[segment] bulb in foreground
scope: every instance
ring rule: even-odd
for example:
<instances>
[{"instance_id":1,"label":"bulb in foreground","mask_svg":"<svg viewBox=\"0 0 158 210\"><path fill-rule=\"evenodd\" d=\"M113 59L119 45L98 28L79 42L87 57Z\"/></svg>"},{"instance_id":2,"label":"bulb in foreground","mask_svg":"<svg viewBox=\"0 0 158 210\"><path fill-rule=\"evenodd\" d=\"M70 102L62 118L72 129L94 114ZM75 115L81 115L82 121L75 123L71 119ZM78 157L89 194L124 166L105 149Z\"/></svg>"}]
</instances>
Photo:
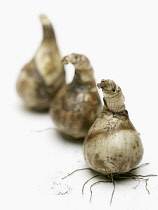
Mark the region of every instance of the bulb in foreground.
<instances>
[{"instance_id":1,"label":"bulb in foreground","mask_svg":"<svg viewBox=\"0 0 158 210\"><path fill-rule=\"evenodd\" d=\"M61 63L61 56L57 44L54 31L51 23L48 18L44 15L40 15L40 20L42 25L43 31L43 39L38 50L32 60L24 66L19 75L16 86L18 95L21 97L27 107L31 108L40 109L44 109L49 108L51 102L56 94L59 90L65 83L65 72L62 64Z\"/></svg>"},{"instance_id":2,"label":"bulb in foreground","mask_svg":"<svg viewBox=\"0 0 158 210\"><path fill-rule=\"evenodd\" d=\"M89 167L96 171L106 175L118 173L119 174L124 173L129 171L139 164L143 156L143 148L139 133L137 131L131 122L129 118L127 110L125 110L124 99L122 92L120 87L115 84L112 80L102 80L97 86L102 89L103 95L104 105L103 110L91 127L84 141L84 145L83 147L85 160Z\"/></svg>"},{"instance_id":3,"label":"bulb in foreground","mask_svg":"<svg viewBox=\"0 0 158 210\"><path fill-rule=\"evenodd\" d=\"M73 53L63 58L62 63L65 64L72 63L75 67L75 74L73 80L70 84L64 86L58 93L52 103L50 108L50 112L52 119L56 125L59 131L65 134L74 138L81 138L85 137L90 127L97 117L101 111L102 107L100 99L93 74L93 70L89 61L87 57L83 55Z\"/></svg>"}]
</instances>

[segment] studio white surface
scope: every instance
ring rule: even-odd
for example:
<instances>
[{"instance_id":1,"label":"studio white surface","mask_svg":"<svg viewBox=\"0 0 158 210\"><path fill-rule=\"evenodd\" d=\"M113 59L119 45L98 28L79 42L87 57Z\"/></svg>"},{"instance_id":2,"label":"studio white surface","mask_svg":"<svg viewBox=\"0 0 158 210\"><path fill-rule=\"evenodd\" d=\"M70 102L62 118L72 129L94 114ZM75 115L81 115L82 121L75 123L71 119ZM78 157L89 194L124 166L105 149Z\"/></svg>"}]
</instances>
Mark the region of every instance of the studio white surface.
<instances>
[{"instance_id":1,"label":"studio white surface","mask_svg":"<svg viewBox=\"0 0 158 210\"><path fill-rule=\"evenodd\" d=\"M42 32L38 16L42 13L47 14L54 26L59 46L63 56L74 52L85 54L90 60L95 72L96 81L98 82L102 79L112 79L120 86L125 96L125 103L131 120L140 133L144 148L144 156L142 163L150 162L149 166L140 169L138 174L158 174L157 129L158 110L157 87L158 55L158 2L153 0L114 1L100 0L82 0L78 1L70 0L21 1L17 0L12 1L6 0L1 2L0 15L1 36L0 43L1 70L0 83L1 99L0 120L1 124L0 141L0 195L1 199L0 208L4 210L14 209L19 210L42 210L63 209L67 210L94 209L149 210L156 210L158 206L158 178L150 178L148 185L150 196L146 191L145 182L141 182L137 188L133 189L138 183L132 180L117 182L112 205L109 205L111 195L113 188L112 184L99 184L94 187L92 202L89 202L90 193L89 188L92 181L86 186L84 195L81 194L81 189L84 182L92 176L96 174L89 171L80 171L61 182L61 178L76 169L87 167L82 154L82 142L66 140L55 130L46 130L40 133L35 131L49 128L54 126L48 113L31 112L24 107L15 90L17 76L22 67L30 60L36 51L42 38ZM71 82L74 72L74 68L70 65L66 67L67 81ZM64 195L60 195L61 190Z\"/></svg>"}]
</instances>

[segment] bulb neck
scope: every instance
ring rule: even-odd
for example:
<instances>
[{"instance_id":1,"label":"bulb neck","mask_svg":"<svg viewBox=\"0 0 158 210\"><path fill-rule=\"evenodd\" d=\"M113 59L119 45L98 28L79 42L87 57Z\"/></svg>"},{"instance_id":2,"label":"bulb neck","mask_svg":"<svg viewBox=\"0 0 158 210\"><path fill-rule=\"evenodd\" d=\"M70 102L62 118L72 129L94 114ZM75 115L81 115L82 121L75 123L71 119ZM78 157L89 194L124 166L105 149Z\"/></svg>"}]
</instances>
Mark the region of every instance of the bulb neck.
<instances>
[{"instance_id":1,"label":"bulb neck","mask_svg":"<svg viewBox=\"0 0 158 210\"><path fill-rule=\"evenodd\" d=\"M75 74L73 80L73 82L80 84L95 84L94 73L93 75L93 70L92 68L90 69L77 69L75 70Z\"/></svg>"},{"instance_id":2,"label":"bulb neck","mask_svg":"<svg viewBox=\"0 0 158 210\"><path fill-rule=\"evenodd\" d=\"M44 42L46 40L56 40L54 31L52 26L43 26L43 38Z\"/></svg>"},{"instance_id":3,"label":"bulb neck","mask_svg":"<svg viewBox=\"0 0 158 210\"><path fill-rule=\"evenodd\" d=\"M106 110L108 109L109 111L116 112L121 112L125 110L125 105L124 103L125 99L123 94L120 88L118 88L118 90L114 95L110 95L104 92L103 93L104 107L104 111L106 108Z\"/></svg>"}]
</instances>

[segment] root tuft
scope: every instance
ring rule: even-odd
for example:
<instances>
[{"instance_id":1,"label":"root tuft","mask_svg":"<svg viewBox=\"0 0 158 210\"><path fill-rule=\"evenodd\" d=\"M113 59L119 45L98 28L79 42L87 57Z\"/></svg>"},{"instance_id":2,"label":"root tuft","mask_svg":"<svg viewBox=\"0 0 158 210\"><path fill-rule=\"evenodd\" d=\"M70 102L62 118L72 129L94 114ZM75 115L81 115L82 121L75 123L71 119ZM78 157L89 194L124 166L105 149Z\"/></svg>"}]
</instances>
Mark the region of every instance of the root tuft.
<instances>
[{"instance_id":1,"label":"root tuft","mask_svg":"<svg viewBox=\"0 0 158 210\"><path fill-rule=\"evenodd\" d=\"M111 206L113 199L114 195L116 186L116 182L123 180L130 179L132 179L139 182L138 183L133 189L136 189L139 185L141 180L142 181L145 181L145 187L148 194L150 195L150 190L149 192L148 185L149 177L153 177L158 176L153 174L145 175L139 175L131 173L131 172L135 171L140 168L148 165L150 163L146 163L132 169L128 172L120 174L119 173L103 175L102 174L98 174L90 178L85 182L84 183L82 187L82 195L84 192L85 187L92 179L96 178L101 177L105 179L106 180L99 180L90 185L90 201L91 203L93 193L92 188L96 185L100 183L112 183L113 185L113 190L111 195L110 204ZM90 170L94 171L90 168L84 168L82 169L78 169L72 172L66 176L61 179L64 179L78 171L86 170Z\"/></svg>"}]
</instances>

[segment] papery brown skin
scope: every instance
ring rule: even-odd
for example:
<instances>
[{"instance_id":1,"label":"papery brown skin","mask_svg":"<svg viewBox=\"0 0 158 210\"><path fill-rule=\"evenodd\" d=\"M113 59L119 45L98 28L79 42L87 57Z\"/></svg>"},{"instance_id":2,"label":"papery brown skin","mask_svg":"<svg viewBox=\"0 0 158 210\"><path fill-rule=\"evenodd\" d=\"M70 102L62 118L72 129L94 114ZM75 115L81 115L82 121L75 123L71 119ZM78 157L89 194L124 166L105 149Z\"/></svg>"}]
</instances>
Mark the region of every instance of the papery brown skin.
<instances>
[{"instance_id":1,"label":"papery brown skin","mask_svg":"<svg viewBox=\"0 0 158 210\"><path fill-rule=\"evenodd\" d=\"M98 117L91 127L84 141L83 149L84 155L85 160L89 167L96 171L106 175L118 173L119 174L127 172L134 168L141 160L143 156L143 148L139 133L136 130L129 118L127 110L125 110L124 101L124 97L121 90L113 81L109 80L102 80L97 86L102 89L104 97L104 107L102 113Z\"/></svg>"},{"instance_id":2,"label":"papery brown skin","mask_svg":"<svg viewBox=\"0 0 158 210\"><path fill-rule=\"evenodd\" d=\"M97 90L92 68L90 63L87 57L83 55L73 53L73 54L63 57L62 63L66 64L71 63L75 66L75 74L72 82L62 88L56 96L54 100L51 105L50 112L53 121L56 125L58 130L65 134L74 138L84 138L86 135L90 127L100 113L102 108L101 101Z\"/></svg>"},{"instance_id":3,"label":"papery brown skin","mask_svg":"<svg viewBox=\"0 0 158 210\"><path fill-rule=\"evenodd\" d=\"M44 109L48 109L54 97L60 89L65 83L65 73L63 65L61 63L61 56L57 44L53 28L51 23L48 18L44 15L40 15L40 20L42 25L43 31L43 39L38 50L33 58L29 63L24 66L19 75L16 86L17 92L24 102L27 107L41 110Z\"/></svg>"}]
</instances>

